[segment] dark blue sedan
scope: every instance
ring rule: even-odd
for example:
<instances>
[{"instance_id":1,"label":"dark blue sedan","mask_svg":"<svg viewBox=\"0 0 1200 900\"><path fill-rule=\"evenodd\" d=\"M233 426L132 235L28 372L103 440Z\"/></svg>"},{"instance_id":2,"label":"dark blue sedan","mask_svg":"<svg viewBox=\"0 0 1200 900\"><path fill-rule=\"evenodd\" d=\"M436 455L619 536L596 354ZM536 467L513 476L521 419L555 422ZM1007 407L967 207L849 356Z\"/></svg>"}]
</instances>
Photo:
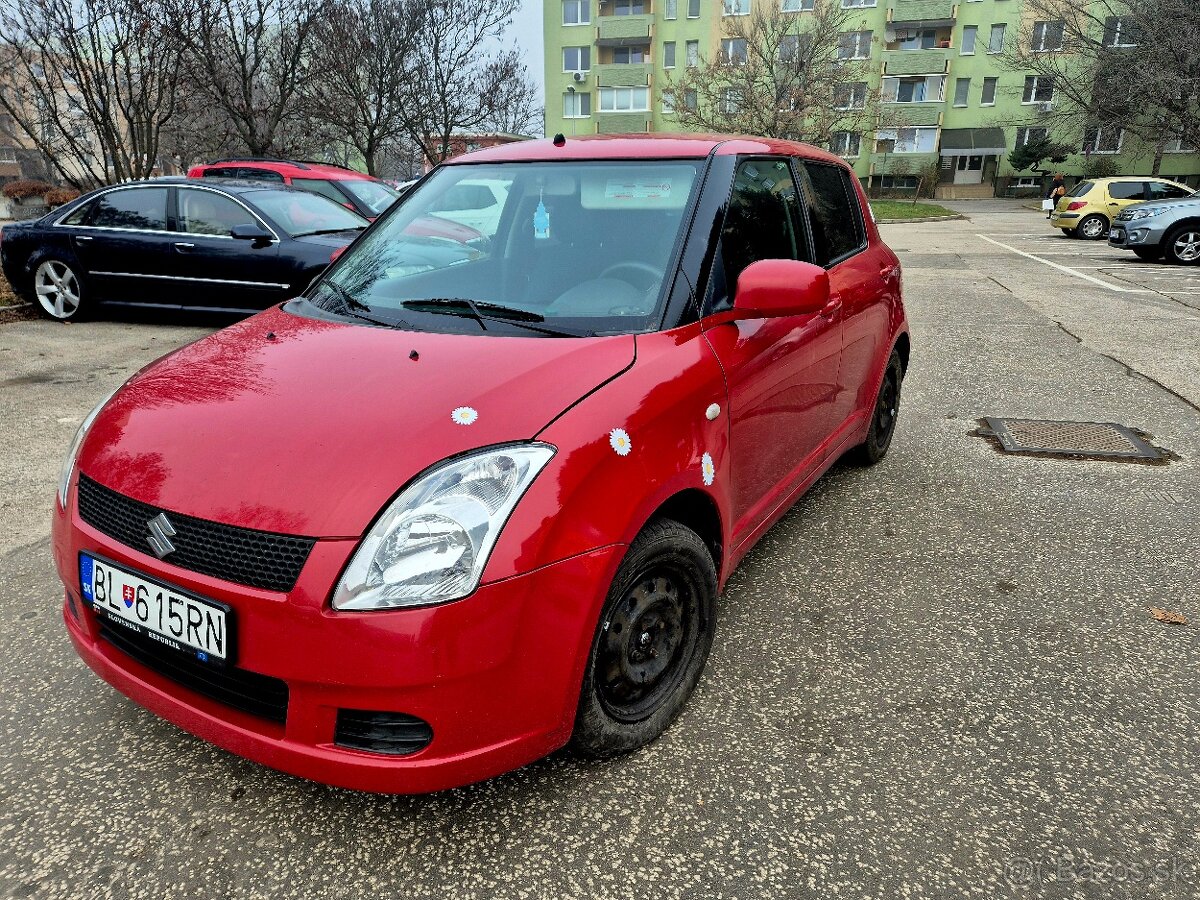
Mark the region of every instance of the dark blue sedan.
<instances>
[{"instance_id":1,"label":"dark blue sedan","mask_svg":"<svg viewBox=\"0 0 1200 900\"><path fill-rule=\"evenodd\" d=\"M11 285L45 316L60 320L76 319L94 312L100 304L205 309L235 313L258 311L297 294L369 223L359 215L324 197L282 186L253 182L198 183L184 178L166 178L98 189L36 221L5 225L0 236L0 262Z\"/></svg>"}]
</instances>

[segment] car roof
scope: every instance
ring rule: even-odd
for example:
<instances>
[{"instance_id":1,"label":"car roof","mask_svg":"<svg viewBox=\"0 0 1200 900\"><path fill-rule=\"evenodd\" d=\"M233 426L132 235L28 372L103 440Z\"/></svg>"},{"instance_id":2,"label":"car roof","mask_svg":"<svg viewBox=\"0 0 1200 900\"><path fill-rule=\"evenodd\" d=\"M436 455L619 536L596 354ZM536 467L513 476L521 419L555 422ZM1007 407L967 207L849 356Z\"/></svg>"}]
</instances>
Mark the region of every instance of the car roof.
<instances>
[{"instance_id":1,"label":"car roof","mask_svg":"<svg viewBox=\"0 0 1200 900\"><path fill-rule=\"evenodd\" d=\"M707 134L597 134L565 138L561 146L556 146L552 139L544 139L515 142L472 152L447 160L445 164L454 165L482 163L575 160L659 159L702 158L711 155L745 155L762 154L785 155L836 163L845 167L844 160L827 151L804 143L764 138Z\"/></svg>"},{"instance_id":2,"label":"car roof","mask_svg":"<svg viewBox=\"0 0 1200 900\"><path fill-rule=\"evenodd\" d=\"M1165 183L1193 190L1186 185L1166 177L1146 175L1142 176L1134 175L1136 176L1116 176L1100 178L1087 178L1083 179L1098 185L1102 185L1110 183L1119 183L1149 181Z\"/></svg>"},{"instance_id":3,"label":"car roof","mask_svg":"<svg viewBox=\"0 0 1200 900\"><path fill-rule=\"evenodd\" d=\"M269 190L292 191L308 193L283 183L246 179L206 179L202 181L197 179L180 176L171 176L148 180L146 183L176 185L185 187L210 189L233 194L242 194L258 191Z\"/></svg>"},{"instance_id":4,"label":"car roof","mask_svg":"<svg viewBox=\"0 0 1200 900\"><path fill-rule=\"evenodd\" d=\"M330 164L304 161L268 160L249 158L242 159L230 158L198 165L200 169L252 167L289 175L294 178L322 178L338 180L374 180L369 176L353 170Z\"/></svg>"}]
</instances>

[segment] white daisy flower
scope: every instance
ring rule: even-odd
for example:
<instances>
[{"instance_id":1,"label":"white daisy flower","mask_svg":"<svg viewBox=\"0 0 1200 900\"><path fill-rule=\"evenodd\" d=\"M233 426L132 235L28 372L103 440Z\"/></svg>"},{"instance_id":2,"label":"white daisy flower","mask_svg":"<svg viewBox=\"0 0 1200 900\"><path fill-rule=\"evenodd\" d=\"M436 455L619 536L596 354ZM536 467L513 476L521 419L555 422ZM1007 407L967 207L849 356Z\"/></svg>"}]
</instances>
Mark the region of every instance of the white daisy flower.
<instances>
[{"instance_id":1,"label":"white daisy flower","mask_svg":"<svg viewBox=\"0 0 1200 900\"><path fill-rule=\"evenodd\" d=\"M713 484L715 477L715 466L711 456L707 452L702 455L701 465L703 482L707 487Z\"/></svg>"},{"instance_id":2,"label":"white daisy flower","mask_svg":"<svg viewBox=\"0 0 1200 900\"><path fill-rule=\"evenodd\" d=\"M630 437L625 430L618 428L613 428L609 434L609 442L615 452L620 456L627 456L631 452L632 446Z\"/></svg>"},{"instance_id":3,"label":"white daisy flower","mask_svg":"<svg viewBox=\"0 0 1200 900\"><path fill-rule=\"evenodd\" d=\"M478 413L474 408L467 406L463 406L452 410L451 417L456 424L466 426L472 425L478 418Z\"/></svg>"}]
</instances>

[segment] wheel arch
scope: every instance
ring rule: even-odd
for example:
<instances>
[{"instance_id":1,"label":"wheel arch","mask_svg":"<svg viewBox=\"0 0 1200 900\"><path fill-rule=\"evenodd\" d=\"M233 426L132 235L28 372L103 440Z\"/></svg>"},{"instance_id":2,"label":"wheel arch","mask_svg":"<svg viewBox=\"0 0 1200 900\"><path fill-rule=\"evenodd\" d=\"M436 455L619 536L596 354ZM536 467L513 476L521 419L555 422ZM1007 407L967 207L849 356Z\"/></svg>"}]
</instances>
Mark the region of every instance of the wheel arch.
<instances>
[{"instance_id":1,"label":"wheel arch","mask_svg":"<svg viewBox=\"0 0 1200 900\"><path fill-rule=\"evenodd\" d=\"M898 354L900 358L903 373L906 374L908 369L911 345L909 335L906 331L901 331L897 337L894 344L894 349Z\"/></svg>"},{"instance_id":2,"label":"wheel arch","mask_svg":"<svg viewBox=\"0 0 1200 900\"><path fill-rule=\"evenodd\" d=\"M713 497L699 488L687 488L671 496L659 505L639 527L639 531L655 519L666 518L676 521L695 532L709 549L720 580L724 569L723 565L725 544L722 519L718 505Z\"/></svg>"}]
</instances>

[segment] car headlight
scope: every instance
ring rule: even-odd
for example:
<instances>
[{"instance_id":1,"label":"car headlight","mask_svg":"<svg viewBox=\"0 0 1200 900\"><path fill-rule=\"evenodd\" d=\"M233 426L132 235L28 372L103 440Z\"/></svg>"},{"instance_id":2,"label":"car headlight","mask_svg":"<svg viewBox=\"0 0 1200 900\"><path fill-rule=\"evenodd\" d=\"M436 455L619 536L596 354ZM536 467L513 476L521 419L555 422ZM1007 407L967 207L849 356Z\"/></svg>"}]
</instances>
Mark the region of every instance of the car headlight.
<instances>
[{"instance_id":1,"label":"car headlight","mask_svg":"<svg viewBox=\"0 0 1200 900\"><path fill-rule=\"evenodd\" d=\"M112 398L121 387L118 387L105 396L86 416L75 434L59 474L58 499L61 508L66 509L67 494L79 450L93 423L101 410Z\"/></svg>"},{"instance_id":2,"label":"car headlight","mask_svg":"<svg viewBox=\"0 0 1200 900\"><path fill-rule=\"evenodd\" d=\"M547 444L523 444L491 448L438 465L408 486L387 507L360 544L334 592L332 606L339 610L373 610L426 605L454 600L470 594L478 584L494 543L517 502L556 451Z\"/></svg>"},{"instance_id":3,"label":"car headlight","mask_svg":"<svg viewBox=\"0 0 1200 900\"><path fill-rule=\"evenodd\" d=\"M1129 211L1128 220L1135 220L1147 218L1159 215L1166 211L1164 208L1143 208Z\"/></svg>"}]
</instances>

